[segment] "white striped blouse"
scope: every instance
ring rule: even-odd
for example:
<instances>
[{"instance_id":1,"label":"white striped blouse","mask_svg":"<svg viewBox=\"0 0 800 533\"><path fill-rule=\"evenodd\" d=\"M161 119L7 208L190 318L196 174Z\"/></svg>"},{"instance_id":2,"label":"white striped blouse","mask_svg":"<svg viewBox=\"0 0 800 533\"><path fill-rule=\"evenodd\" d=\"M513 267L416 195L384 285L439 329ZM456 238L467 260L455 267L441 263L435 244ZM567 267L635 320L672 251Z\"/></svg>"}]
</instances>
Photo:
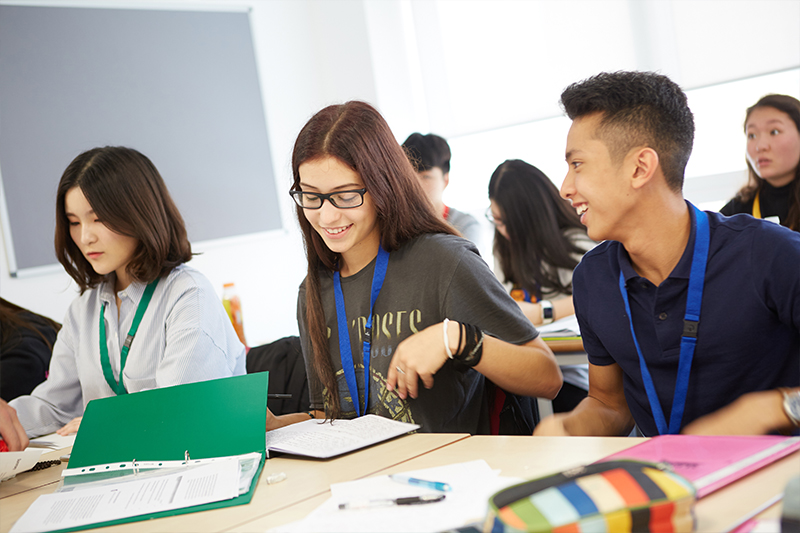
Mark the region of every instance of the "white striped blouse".
<instances>
[{"instance_id":1,"label":"white striped blouse","mask_svg":"<svg viewBox=\"0 0 800 533\"><path fill-rule=\"evenodd\" d=\"M129 393L155 388L245 374L245 349L239 340L221 302L207 279L193 268L181 265L159 281L130 349L123 375L123 383ZM94 289L88 290L71 304L53 350L48 379L33 390L30 396L20 396L10 403L17 411L22 426L30 437L52 433L75 417L81 416L89 400L115 395L104 377L100 361L99 336L99 321L101 306L106 305L104 316L110 363L115 379L119 380L120 354L146 284L135 281L118 293L121 303L118 316L114 287L114 275Z\"/></svg>"}]
</instances>

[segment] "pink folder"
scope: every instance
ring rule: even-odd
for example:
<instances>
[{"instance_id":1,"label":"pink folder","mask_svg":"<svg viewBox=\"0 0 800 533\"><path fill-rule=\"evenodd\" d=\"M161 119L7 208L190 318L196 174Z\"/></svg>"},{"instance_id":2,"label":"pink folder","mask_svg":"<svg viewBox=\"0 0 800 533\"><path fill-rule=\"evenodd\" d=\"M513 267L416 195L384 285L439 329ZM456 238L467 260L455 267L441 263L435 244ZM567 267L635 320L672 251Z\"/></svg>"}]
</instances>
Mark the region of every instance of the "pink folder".
<instances>
[{"instance_id":1,"label":"pink folder","mask_svg":"<svg viewBox=\"0 0 800 533\"><path fill-rule=\"evenodd\" d=\"M704 436L682 435L662 435L605 458L604 460L627 458L638 459L658 463L669 463L675 471L693 482L697 490L697 497L701 498L732 482L745 476L800 449L800 437L766 436Z\"/></svg>"}]
</instances>

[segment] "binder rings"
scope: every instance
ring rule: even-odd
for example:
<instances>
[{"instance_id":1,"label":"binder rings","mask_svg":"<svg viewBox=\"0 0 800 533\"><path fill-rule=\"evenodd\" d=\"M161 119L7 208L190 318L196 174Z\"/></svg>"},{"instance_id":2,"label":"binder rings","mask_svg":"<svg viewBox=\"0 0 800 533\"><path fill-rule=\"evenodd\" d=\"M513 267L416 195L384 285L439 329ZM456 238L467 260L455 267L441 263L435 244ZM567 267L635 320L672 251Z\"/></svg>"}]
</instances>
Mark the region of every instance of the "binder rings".
<instances>
[{"instance_id":1,"label":"binder rings","mask_svg":"<svg viewBox=\"0 0 800 533\"><path fill-rule=\"evenodd\" d=\"M261 460L248 492L229 500L94 524L88 527L99 527L245 504L251 501L265 458L268 372L253 374L169 387L91 401L87 406L70 458L69 468L73 469L127 461L183 461L187 453L192 460L239 455L254 452L261 452ZM75 476L88 479L94 476Z\"/></svg>"}]
</instances>

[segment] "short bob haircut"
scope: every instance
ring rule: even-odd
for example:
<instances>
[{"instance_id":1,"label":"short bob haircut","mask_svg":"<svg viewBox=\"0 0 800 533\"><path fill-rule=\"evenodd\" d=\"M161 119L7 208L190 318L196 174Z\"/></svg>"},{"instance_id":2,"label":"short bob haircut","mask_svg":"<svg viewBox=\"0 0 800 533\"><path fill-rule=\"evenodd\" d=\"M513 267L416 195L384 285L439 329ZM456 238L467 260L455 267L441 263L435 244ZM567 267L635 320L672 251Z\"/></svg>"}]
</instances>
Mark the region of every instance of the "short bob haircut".
<instances>
[{"instance_id":1,"label":"short bob haircut","mask_svg":"<svg viewBox=\"0 0 800 533\"><path fill-rule=\"evenodd\" d=\"M440 136L431 133L426 135L419 133L412 133L404 142L402 146L418 172L425 172L437 167L446 175L450 170L451 151L449 145L445 139Z\"/></svg>"},{"instance_id":2,"label":"short bob haircut","mask_svg":"<svg viewBox=\"0 0 800 533\"><path fill-rule=\"evenodd\" d=\"M685 94L677 84L665 76L651 72L621 72L602 73L567 87L561 95L561 104L571 120L594 113L602 114L596 137L606 144L613 161L619 163L630 150L636 147L645 146L654 150L659 156L659 163L668 186L673 192L681 192L683 185L685 168L692 151L694 135L694 121Z\"/></svg>"},{"instance_id":3,"label":"short bob haircut","mask_svg":"<svg viewBox=\"0 0 800 533\"><path fill-rule=\"evenodd\" d=\"M375 207L381 238L381 246L389 253L398 249L406 242L423 234L436 233L457 234L456 230L435 213L420 185L413 168L385 120L375 108L364 102L352 101L343 104L326 107L314 115L301 130L295 143L292 157L293 185L291 190L301 190L300 167L303 163L329 157L335 158L359 174ZM296 214L304 237L308 266L306 281L306 320L313 353L312 365L321 381L326 398L326 417L334 419L340 416L340 404L336 379L333 369L320 290L320 269L337 270L339 255L329 249L322 238L307 220L303 208L296 206Z\"/></svg>"},{"instance_id":4,"label":"short bob haircut","mask_svg":"<svg viewBox=\"0 0 800 533\"><path fill-rule=\"evenodd\" d=\"M67 272L78 284L82 293L87 289L95 287L106 278L95 272L72 238L65 210L65 196L69 190L79 187L100 221L114 232L138 239L138 245L126 269L134 280L148 283L168 273L177 266L190 260L192 255L184 222L157 169L147 157L134 149L123 147L103 147L89 150L78 155L65 170L57 189L55 243L56 256Z\"/></svg>"},{"instance_id":5,"label":"short bob haircut","mask_svg":"<svg viewBox=\"0 0 800 533\"><path fill-rule=\"evenodd\" d=\"M559 276L557 269L574 270L579 261L574 257L584 255L584 250L572 242L563 232L572 229L585 233L585 229L569 202L560 197L558 190L550 179L536 167L522 160L508 160L497 167L490 179L488 191L490 199L500 208L509 239L504 238L495 228L494 251L506 281L517 285L541 299L544 292L555 292L572 295L572 284L564 285Z\"/></svg>"},{"instance_id":6,"label":"short bob haircut","mask_svg":"<svg viewBox=\"0 0 800 533\"><path fill-rule=\"evenodd\" d=\"M760 99L752 106L747 109L746 115L743 127L746 135L747 123L752 112L759 108L770 107L787 114L800 132L800 101L790 95L768 94ZM795 231L800 231L800 160L795 169L795 177L792 182L792 189L790 196L789 210L787 215L786 226ZM748 202L761 190L764 180L758 176L747 158L746 162L748 170L748 184L737 193L736 198L739 202Z\"/></svg>"}]
</instances>

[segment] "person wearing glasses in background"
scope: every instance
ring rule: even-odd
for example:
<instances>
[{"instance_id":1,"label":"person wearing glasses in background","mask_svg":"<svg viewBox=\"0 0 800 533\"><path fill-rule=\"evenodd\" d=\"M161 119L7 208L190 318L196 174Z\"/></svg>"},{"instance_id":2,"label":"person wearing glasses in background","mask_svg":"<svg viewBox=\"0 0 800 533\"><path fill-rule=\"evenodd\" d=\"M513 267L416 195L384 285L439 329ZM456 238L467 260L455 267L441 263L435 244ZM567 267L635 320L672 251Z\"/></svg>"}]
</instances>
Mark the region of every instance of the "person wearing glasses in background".
<instances>
[{"instance_id":1,"label":"person wearing glasses in background","mask_svg":"<svg viewBox=\"0 0 800 533\"><path fill-rule=\"evenodd\" d=\"M588 237L579 218L568 202L560 197L558 190L549 178L536 167L520 160L508 160L497 167L491 177L488 188L490 204L485 216L495 225L494 252L497 267L495 271L502 274L502 279L508 286L511 295L531 322L537 326L574 314L572 298L572 273L584 254L597 244ZM588 394L588 364L561 367L565 384L553 402L553 412L569 412Z\"/></svg>"},{"instance_id":2,"label":"person wearing glasses in background","mask_svg":"<svg viewBox=\"0 0 800 533\"><path fill-rule=\"evenodd\" d=\"M302 129L295 144L292 161L294 183L291 190L305 242L309 269L298 295L299 331L309 379L311 412L268 417L267 428L272 429L311 418L352 418L368 413L422 425L421 432L490 433L486 379L515 394L554 398L562 384L562 376L552 353L468 240L459 238L425 198L413 168L382 116L367 103L354 101L321 109Z\"/></svg>"}]
</instances>

